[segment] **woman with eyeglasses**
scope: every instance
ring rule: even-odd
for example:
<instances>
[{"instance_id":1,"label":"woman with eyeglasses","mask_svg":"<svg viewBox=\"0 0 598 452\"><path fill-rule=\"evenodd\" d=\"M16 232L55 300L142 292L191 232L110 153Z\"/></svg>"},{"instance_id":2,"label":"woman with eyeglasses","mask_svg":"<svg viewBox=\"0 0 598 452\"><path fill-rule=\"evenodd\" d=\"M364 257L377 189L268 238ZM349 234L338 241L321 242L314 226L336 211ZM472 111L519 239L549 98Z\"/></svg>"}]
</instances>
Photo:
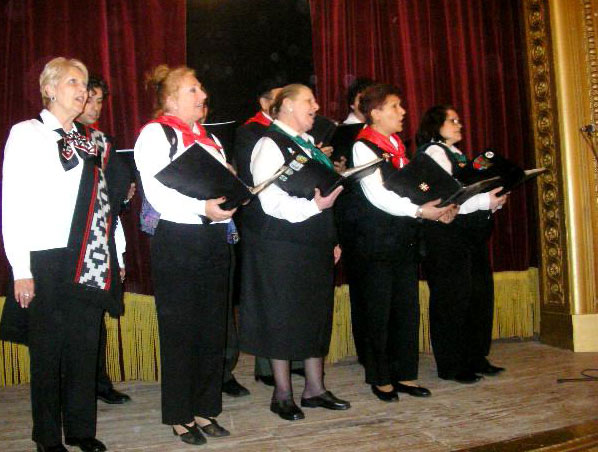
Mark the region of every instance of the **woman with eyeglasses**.
<instances>
[{"instance_id":1,"label":"woman with eyeglasses","mask_svg":"<svg viewBox=\"0 0 598 452\"><path fill-rule=\"evenodd\" d=\"M478 194L462 204L455 220L449 224L425 221L423 226L426 254L423 264L430 290L430 325L432 345L437 365L438 376L443 379L452 380L466 385L479 381L483 375L491 376L496 375L505 369L490 364L486 357L490 349L493 319L493 280L488 251L488 242L493 226L492 213L501 208L507 200L507 195L498 196L502 186L487 193ZM425 112L416 135L417 151L429 154L447 173L454 174L467 163L467 158L455 145L461 141L463 125L455 108L449 105L437 105Z\"/></svg>"}]
</instances>

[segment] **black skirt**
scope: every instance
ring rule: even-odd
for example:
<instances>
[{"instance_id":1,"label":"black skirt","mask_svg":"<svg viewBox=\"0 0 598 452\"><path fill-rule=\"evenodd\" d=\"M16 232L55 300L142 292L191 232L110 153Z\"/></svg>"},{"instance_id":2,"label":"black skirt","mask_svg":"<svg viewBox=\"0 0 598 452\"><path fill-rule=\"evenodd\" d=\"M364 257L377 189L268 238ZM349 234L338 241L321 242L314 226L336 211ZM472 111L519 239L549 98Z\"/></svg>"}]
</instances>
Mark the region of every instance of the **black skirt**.
<instances>
[{"instance_id":1,"label":"black skirt","mask_svg":"<svg viewBox=\"0 0 598 452\"><path fill-rule=\"evenodd\" d=\"M328 352L331 334L334 297L333 273L334 263L332 247L314 247L284 241L263 239L247 232L242 241L241 297L240 302L240 344L243 351L262 357L287 360L301 360L313 357L324 357Z\"/></svg>"}]
</instances>

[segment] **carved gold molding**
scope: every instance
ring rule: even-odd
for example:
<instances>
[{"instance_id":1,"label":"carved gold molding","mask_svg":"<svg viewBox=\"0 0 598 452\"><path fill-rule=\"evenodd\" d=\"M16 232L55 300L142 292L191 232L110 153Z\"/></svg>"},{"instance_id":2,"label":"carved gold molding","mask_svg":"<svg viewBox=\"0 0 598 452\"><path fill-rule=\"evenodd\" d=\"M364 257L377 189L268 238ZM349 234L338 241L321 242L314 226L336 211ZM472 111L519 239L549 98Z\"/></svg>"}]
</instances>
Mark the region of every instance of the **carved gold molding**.
<instances>
[{"instance_id":1,"label":"carved gold molding","mask_svg":"<svg viewBox=\"0 0 598 452\"><path fill-rule=\"evenodd\" d=\"M547 168L548 172L539 179L538 188L538 195L541 265L540 279L541 283L541 299L544 310L560 313L569 312L568 288L568 278L566 260L566 239L563 206L563 183L560 169L558 117L556 106L553 69L551 58L552 52L551 46L549 13L547 0L526 0L523 5L523 9L528 57L527 64L530 88L530 108L532 117L533 139L537 164Z\"/></svg>"}]
</instances>

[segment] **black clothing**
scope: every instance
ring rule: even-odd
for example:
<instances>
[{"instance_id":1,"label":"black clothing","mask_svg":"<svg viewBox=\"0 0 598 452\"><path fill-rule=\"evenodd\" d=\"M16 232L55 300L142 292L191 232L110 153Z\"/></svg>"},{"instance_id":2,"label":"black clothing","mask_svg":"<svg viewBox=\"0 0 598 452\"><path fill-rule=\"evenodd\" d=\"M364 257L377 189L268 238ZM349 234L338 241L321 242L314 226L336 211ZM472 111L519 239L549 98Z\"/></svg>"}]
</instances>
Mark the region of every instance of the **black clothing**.
<instances>
[{"instance_id":1,"label":"black clothing","mask_svg":"<svg viewBox=\"0 0 598 452\"><path fill-rule=\"evenodd\" d=\"M239 178L244 181L247 185L253 186L253 178L250 171L250 164L252 152L256 143L265 133L268 128L268 126L255 122L250 122L237 128L235 139L233 158L236 166Z\"/></svg>"},{"instance_id":2,"label":"black clothing","mask_svg":"<svg viewBox=\"0 0 598 452\"><path fill-rule=\"evenodd\" d=\"M451 378L462 372L472 371L478 366L484 363L490 349L493 322L494 294L493 277L489 259L487 242L492 229L492 222L488 217L488 211L480 211L465 215L460 215L449 225L437 222L424 222L424 235L427 253L423 263L430 290L430 334L439 376L443 378Z\"/></svg>"},{"instance_id":3,"label":"black clothing","mask_svg":"<svg viewBox=\"0 0 598 452\"><path fill-rule=\"evenodd\" d=\"M177 223L161 220L151 241L152 274L154 283L160 342L162 401L162 422L170 425L188 423L193 420L193 416L216 417L222 410L221 390L225 341L229 277L229 246L226 240L227 224L198 225Z\"/></svg>"},{"instance_id":4,"label":"black clothing","mask_svg":"<svg viewBox=\"0 0 598 452\"><path fill-rule=\"evenodd\" d=\"M241 349L254 355L283 360L302 360L313 357L324 357L328 352L331 330L334 293L333 276L334 261L333 250L336 243L336 236L331 209L327 209L299 223L293 223L264 214L259 198L248 205L244 217L244 231L242 253L240 321L241 331ZM299 146L281 132L269 131L265 134L276 142L286 160L291 154L290 148L309 158Z\"/></svg>"}]
</instances>

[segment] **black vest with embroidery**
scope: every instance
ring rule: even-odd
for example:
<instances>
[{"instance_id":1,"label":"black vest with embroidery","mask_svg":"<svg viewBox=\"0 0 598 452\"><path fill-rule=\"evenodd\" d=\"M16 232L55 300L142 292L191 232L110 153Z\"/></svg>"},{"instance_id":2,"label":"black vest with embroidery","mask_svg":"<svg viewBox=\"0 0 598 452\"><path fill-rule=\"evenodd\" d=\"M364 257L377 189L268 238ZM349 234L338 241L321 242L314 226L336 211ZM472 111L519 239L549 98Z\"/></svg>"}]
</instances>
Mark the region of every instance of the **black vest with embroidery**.
<instances>
[{"instance_id":1,"label":"black vest with embroidery","mask_svg":"<svg viewBox=\"0 0 598 452\"><path fill-rule=\"evenodd\" d=\"M417 240L419 223L416 219L408 216L398 216L392 215L374 206L366 197L360 184L355 184L354 189L340 197L337 210L341 243L344 246L371 257L387 260L392 260L400 257L397 250L401 252L416 246ZM385 151L369 141L361 139L357 140L369 147L378 157L382 157ZM383 178L397 170L390 162L384 162L380 167Z\"/></svg>"},{"instance_id":2,"label":"black vest with embroidery","mask_svg":"<svg viewBox=\"0 0 598 452\"><path fill-rule=\"evenodd\" d=\"M336 231L332 209L326 209L320 213L311 217L304 221L296 223L292 223L286 220L282 220L266 214L263 210L258 196L247 205L243 207L243 228L247 231L262 238L272 240L279 240L319 247L324 246L333 247L337 242ZM277 131L269 131L262 135L275 141L286 163L291 158L291 154L296 151L309 158L302 148L287 136Z\"/></svg>"}]
</instances>

